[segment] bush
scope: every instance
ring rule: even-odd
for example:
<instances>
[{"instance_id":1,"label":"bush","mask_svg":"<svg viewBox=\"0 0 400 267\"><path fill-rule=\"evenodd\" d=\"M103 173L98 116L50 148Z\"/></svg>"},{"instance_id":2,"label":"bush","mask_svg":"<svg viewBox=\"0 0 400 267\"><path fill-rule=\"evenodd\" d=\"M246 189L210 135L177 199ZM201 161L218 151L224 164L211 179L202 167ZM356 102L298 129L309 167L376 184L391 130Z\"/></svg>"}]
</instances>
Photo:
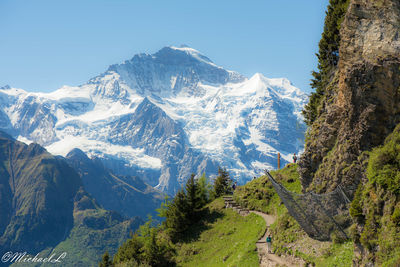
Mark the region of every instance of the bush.
<instances>
[{"instance_id":1,"label":"bush","mask_svg":"<svg viewBox=\"0 0 400 267\"><path fill-rule=\"evenodd\" d=\"M334 231L330 236L333 243L334 244L341 244L347 241L347 238L344 237L343 234L336 231Z\"/></svg>"},{"instance_id":2,"label":"bush","mask_svg":"<svg viewBox=\"0 0 400 267\"><path fill-rule=\"evenodd\" d=\"M374 212L370 212L367 217L366 223L361 234L360 239L361 244L365 247L370 251L374 250L377 244L377 234L378 224L376 221Z\"/></svg>"},{"instance_id":3,"label":"bush","mask_svg":"<svg viewBox=\"0 0 400 267\"><path fill-rule=\"evenodd\" d=\"M367 175L368 181L357 189L354 199L351 204L350 213L359 225L352 227L352 235L355 242L359 241L370 252L368 257L379 266L391 266L388 260L400 255L400 244L399 240L400 232L400 123L395 129L392 134L387 137L383 145L372 150L369 154L370 156L367 169ZM358 229L362 229L360 235L358 235Z\"/></svg>"},{"instance_id":4,"label":"bush","mask_svg":"<svg viewBox=\"0 0 400 267\"><path fill-rule=\"evenodd\" d=\"M398 204L395 208L391 217L391 219L396 225L400 226L400 205Z\"/></svg>"},{"instance_id":5,"label":"bush","mask_svg":"<svg viewBox=\"0 0 400 267\"><path fill-rule=\"evenodd\" d=\"M110 258L110 256L108 252L109 251L106 251L102 258L102 260L99 264L99 267L110 267L112 266L112 262Z\"/></svg>"},{"instance_id":6,"label":"bush","mask_svg":"<svg viewBox=\"0 0 400 267\"><path fill-rule=\"evenodd\" d=\"M364 223L365 219L364 214L363 216L362 201L363 186L361 182L358 187L353 200L350 205L350 211L349 209L350 214L355 221L359 223Z\"/></svg>"},{"instance_id":7,"label":"bush","mask_svg":"<svg viewBox=\"0 0 400 267\"><path fill-rule=\"evenodd\" d=\"M367 173L368 177L371 182L375 182L383 188L397 195L400 195L400 131L400 127L397 127L390 137L388 137L383 146L373 150L370 155L369 166L368 164Z\"/></svg>"}]
</instances>

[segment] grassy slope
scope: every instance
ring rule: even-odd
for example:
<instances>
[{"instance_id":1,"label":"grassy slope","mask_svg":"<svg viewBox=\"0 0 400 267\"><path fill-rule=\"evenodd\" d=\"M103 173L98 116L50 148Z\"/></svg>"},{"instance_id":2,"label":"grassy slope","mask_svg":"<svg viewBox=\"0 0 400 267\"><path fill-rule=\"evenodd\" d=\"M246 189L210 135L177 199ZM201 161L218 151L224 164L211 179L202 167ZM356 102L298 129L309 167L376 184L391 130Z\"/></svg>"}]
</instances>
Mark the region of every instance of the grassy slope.
<instances>
[{"instance_id":1,"label":"grassy slope","mask_svg":"<svg viewBox=\"0 0 400 267\"><path fill-rule=\"evenodd\" d=\"M191 228L192 235L186 242L176 245L177 253L176 260L178 266L258 266L258 256L256 250L256 241L263 235L266 226L264 220L259 216L252 214L245 217L239 215L231 209L224 209L224 200L218 199L208 205L208 209L209 215L201 220L198 224Z\"/></svg>"},{"instance_id":2,"label":"grassy slope","mask_svg":"<svg viewBox=\"0 0 400 267\"><path fill-rule=\"evenodd\" d=\"M262 176L237 189L234 196L235 200L243 206L271 214L276 215L278 220L270 227L273 235L273 247L276 254L291 254L303 258L306 262L313 263L317 266L352 266L353 243L349 242L342 244L333 244L329 242L321 242L313 240L307 236L295 220L291 217L266 176ZM271 172L275 179L287 188L293 192L301 193L301 186L297 170L297 165L293 164L289 164L283 169Z\"/></svg>"},{"instance_id":3,"label":"grassy slope","mask_svg":"<svg viewBox=\"0 0 400 267\"><path fill-rule=\"evenodd\" d=\"M286 208L282 205L280 205L281 201L279 197L276 193L272 185L268 180L267 176L261 176L260 178L252 180L244 186L238 187L234 195L235 200L242 205L248 207L249 209L256 210L275 215L279 215L285 212ZM271 174L288 189L293 192L301 193L301 185L298 178L297 165L289 164L287 167L278 171L272 171Z\"/></svg>"},{"instance_id":4,"label":"grassy slope","mask_svg":"<svg viewBox=\"0 0 400 267\"><path fill-rule=\"evenodd\" d=\"M373 261L379 266L400 266L400 123L385 141L384 145L376 148L369 152L369 160L367 170L367 176L368 180L363 182L359 187L350 208L350 214L357 220L357 225L353 225L353 239L361 243L363 247L367 250L365 261Z\"/></svg>"}]
</instances>

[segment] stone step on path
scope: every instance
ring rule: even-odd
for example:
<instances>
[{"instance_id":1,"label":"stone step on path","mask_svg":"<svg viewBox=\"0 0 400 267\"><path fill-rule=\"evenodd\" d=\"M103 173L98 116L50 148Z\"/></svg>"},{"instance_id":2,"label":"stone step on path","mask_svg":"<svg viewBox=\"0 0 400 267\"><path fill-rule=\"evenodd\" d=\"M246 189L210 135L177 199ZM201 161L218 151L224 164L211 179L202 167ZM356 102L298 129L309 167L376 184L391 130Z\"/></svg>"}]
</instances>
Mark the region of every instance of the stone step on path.
<instances>
[{"instance_id":1,"label":"stone step on path","mask_svg":"<svg viewBox=\"0 0 400 267\"><path fill-rule=\"evenodd\" d=\"M239 214L243 216L247 216L250 212L248 209L244 208L242 208L239 204L235 202L232 196L223 196L223 198L225 202L225 208L231 208Z\"/></svg>"}]
</instances>

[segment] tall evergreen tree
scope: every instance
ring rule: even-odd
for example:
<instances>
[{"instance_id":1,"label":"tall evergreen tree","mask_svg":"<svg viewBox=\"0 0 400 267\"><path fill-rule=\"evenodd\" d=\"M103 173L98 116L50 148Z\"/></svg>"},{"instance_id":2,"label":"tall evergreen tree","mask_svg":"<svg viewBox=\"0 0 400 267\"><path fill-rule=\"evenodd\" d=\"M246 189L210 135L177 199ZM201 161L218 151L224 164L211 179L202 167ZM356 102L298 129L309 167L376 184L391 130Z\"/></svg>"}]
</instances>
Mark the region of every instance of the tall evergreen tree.
<instances>
[{"instance_id":1,"label":"tall evergreen tree","mask_svg":"<svg viewBox=\"0 0 400 267\"><path fill-rule=\"evenodd\" d=\"M198 202L200 207L204 207L210 200L210 193L212 190L212 186L208 181L208 180L204 172L203 175L198 179L197 180L197 189L196 193L198 200Z\"/></svg>"},{"instance_id":2,"label":"tall evergreen tree","mask_svg":"<svg viewBox=\"0 0 400 267\"><path fill-rule=\"evenodd\" d=\"M318 115L318 109L325 94L327 86L331 80L338 64L339 58L340 35L339 33L341 24L344 18L350 0L330 0L326 14L323 33L319 45L319 51L317 55L318 59L318 70L312 72L313 79L311 81L311 87L316 91L310 95L309 103L307 104L302 112L305 118L305 122L310 125L314 122Z\"/></svg>"},{"instance_id":3,"label":"tall evergreen tree","mask_svg":"<svg viewBox=\"0 0 400 267\"><path fill-rule=\"evenodd\" d=\"M165 227L172 241L175 242L179 240L182 236L182 233L187 230L190 224L190 220L188 216L189 212L189 207L185 193L182 188L176 195L173 200L170 204L166 212L166 219L164 222Z\"/></svg>"},{"instance_id":4,"label":"tall evergreen tree","mask_svg":"<svg viewBox=\"0 0 400 267\"><path fill-rule=\"evenodd\" d=\"M215 180L214 185L214 197L216 198L221 196L227 194L231 193L231 180L229 176L229 174L226 170L219 167L218 170L218 175Z\"/></svg>"},{"instance_id":5,"label":"tall evergreen tree","mask_svg":"<svg viewBox=\"0 0 400 267\"><path fill-rule=\"evenodd\" d=\"M143 242L141 238L136 232L135 234L122 245L120 247L117 252L114 256L113 262L114 264L122 262L130 261L139 262L143 259L142 258L141 252L142 253Z\"/></svg>"},{"instance_id":6,"label":"tall evergreen tree","mask_svg":"<svg viewBox=\"0 0 400 267\"><path fill-rule=\"evenodd\" d=\"M167 247L158 240L157 239L157 232L158 232L156 228L150 228L146 237L145 235L145 241L142 249L144 262L150 265L151 266L171 266L167 256L168 252L169 252Z\"/></svg>"},{"instance_id":7,"label":"tall evergreen tree","mask_svg":"<svg viewBox=\"0 0 400 267\"><path fill-rule=\"evenodd\" d=\"M196 211L200 208L200 204L198 196L196 192L197 192L197 184L195 180L195 174L192 174L190 178L188 180L186 184L186 193L188 208L188 219L193 222L195 218Z\"/></svg>"}]
</instances>

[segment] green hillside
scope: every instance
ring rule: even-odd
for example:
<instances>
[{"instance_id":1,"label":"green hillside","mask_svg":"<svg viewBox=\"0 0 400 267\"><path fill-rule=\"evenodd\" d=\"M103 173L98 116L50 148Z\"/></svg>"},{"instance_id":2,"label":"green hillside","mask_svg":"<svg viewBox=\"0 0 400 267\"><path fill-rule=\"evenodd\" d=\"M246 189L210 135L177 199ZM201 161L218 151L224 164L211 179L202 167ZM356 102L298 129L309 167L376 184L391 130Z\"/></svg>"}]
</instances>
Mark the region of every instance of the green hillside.
<instances>
[{"instance_id":1,"label":"green hillside","mask_svg":"<svg viewBox=\"0 0 400 267\"><path fill-rule=\"evenodd\" d=\"M116 212L104 210L84 189L80 177L67 163L63 158L51 155L42 146L35 144L26 145L1 132L0 134L0 256L9 251L25 251L33 257L38 254L38 258L45 258L53 254L59 255L66 251L66 256L62 262L63 266L85 267L90 266L96 266L102 254L107 250L114 253L120 244L129 237L129 233L136 230L143 221L137 217L128 220ZM19 266L37 266L42 263L29 263L25 265L20 262L13 264ZM10 265L12 261L4 261L3 265Z\"/></svg>"},{"instance_id":2,"label":"green hillside","mask_svg":"<svg viewBox=\"0 0 400 267\"><path fill-rule=\"evenodd\" d=\"M244 217L230 209L225 209L223 198L217 198L199 211L199 219L184 233L184 237L176 242L172 242L168 236L166 227L160 225L149 229L149 224L141 227L137 234L136 234L123 245L119 249L113 260L113 265L110 263L101 266L113 266L117 267L140 266L202 266L206 267L217 266L257 266L259 261L256 248L256 241L264 234L265 228L265 223L264 219L257 215L253 214ZM152 259L155 255L163 251L164 260L156 259ZM152 233L155 233L155 239L152 241Z\"/></svg>"},{"instance_id":3,"label":"green hillside","mask_svg":"<svg viewBox=\"0 0 400 267\"><path fill-rule=\"evenodd\" d=\"M194 179L194 175L188 180L185 189L180 190L172 200L166 200L158 211L160 216L166 219L160 224L154 227L154 222L150 219L145 225L141 226L137 232L119 248L116 254L112 258L105 253L100 266L106 267L111 266L125 267L130 266L257 266L259 261L255 242L265 233L265 222L263 218L254 214L244 217L230 209L225 209L225 203L221 197L231 191L229 175L225 170L219 168L219 174L213 187L204 175L198 179Z\"/></svg>"},{"instance_id":4,"label":"green hillside","mask_svg":"<svg viewBox=\"0 0 400 267\"><path fill-rule=\"evenodd\" d=\"M199 223L193 226L190 231L194 236L198 236L194 241L177 244L176 249L177 253L176 260L178 266L258 266L258 257L256 249L256 241L264 234L265 226L265 222L260 216L253 214L244 217L239 215L233 210L224 208L224 201L220 198L214 201L207 206L210 210L210 216L202 219Z\"/></svg>"},{"instance_id":5,"label":"green hillside","mask_svg":"<svg viewBox=\"0 0 400 267\"><path fill-rule=\"evenodd\" d=\"M271 231L273 238L273 250L278 255L286 254L295 256L310 264L323 267L336 266L352 266L353 248L353 244L350 240L343 243L323 242L311 239L301 228L294 218L289 215L288 211L277 194L266 176L262 176L238 188L235 192L234 197L235 201L241 204L241 206L271 214L276 216L276 221L271 226ZM301 186L296 164L289 164L283 169L271 172L271 175L280 183L292 192L301 193Z\"/></svg>"},{"instance_id":6,"label":"green hillside","mask_svg":"<svg viewBox=\"0 0 400 267\"><path fill-rule=\"evenodd\" d=\"M151 228L149 223L123 245L114 256L112 265L111 261L103 266L114 266L118 267L135 266L258 266L259 260L256 248L256 243L265 232L266 226L264 219L252 213L244 218L231 209L225 209L223 198L217 198L197 211L196 219L187 225L179 238L171 239L167 223ZM292 255L314 266L352 266L352 262L354 246L352 241L332 242L321 242L310 238L290 215L265 175L242 186L238 187L234 194L235 201L245 207L271 214L276 216L276 222L269 227L273 237L273 248L275 255ZM277 181L294 192L300 193L301 188L296 164L290 164L283 169L271 172ZM191 195L186 191L181 191L164 209L163 215L166 210L175 210L179 199L187 199ZM170 255L162 261L154 262L155 255ZM186 217L183 213L174 212L174 219ZM161 250L167 253L160 254Z\"/></svg>"}]
</instances>

